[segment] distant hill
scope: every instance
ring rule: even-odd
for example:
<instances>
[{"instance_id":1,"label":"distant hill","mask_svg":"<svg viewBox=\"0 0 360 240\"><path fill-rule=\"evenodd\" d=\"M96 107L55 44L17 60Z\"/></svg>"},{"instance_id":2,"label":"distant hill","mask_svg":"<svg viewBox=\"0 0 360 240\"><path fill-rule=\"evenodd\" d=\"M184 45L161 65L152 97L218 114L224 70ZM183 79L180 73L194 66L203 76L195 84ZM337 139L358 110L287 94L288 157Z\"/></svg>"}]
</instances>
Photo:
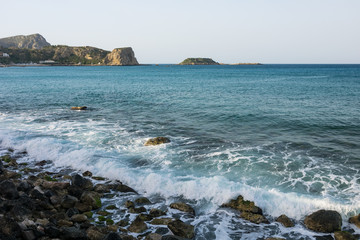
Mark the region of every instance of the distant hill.
<instances>
[{"instance_id":1,"label":"distant hill","mask_svg":"<svg viewBox=\"0 0 360 240\"><path fill-rule=\"evenodd\" d=\"M178 64L181 65L220 65L218 64L220 63L216 62L210 58L188 58L186 59L180 63Z\"/></svg>"},{"instance_id":2,"label":"distant hill","mask_svg":"<svg viewBox=\"0 0 360 240\"><path fill-rule=\"evenodd\" d=\"M36 49L40 49L47 46L51 46L50 45L42 35L38 34L33 34L31 35L20 35L11 37L3 38L0 39L0 46L4 48L17 48Z\"/></svg>"},{"instance_id":3,"label":"distant hill","mask_svg":"<svg viewBox=\"0 0 360 240\"><path fill-rule=\"evenodd\" d=\"M10 65L15 64L22 64L35 63L57 65L110 65L114 66L119 65L139 65L131 47L121 48L117 48L110 52L105 50L89 46L79 47L74 47L62 45L53 46L48 43L42 35L38 34L32 34L34 35L22 36L17 36L0 39L0 64Z\"/></svg>"}]
</instances>

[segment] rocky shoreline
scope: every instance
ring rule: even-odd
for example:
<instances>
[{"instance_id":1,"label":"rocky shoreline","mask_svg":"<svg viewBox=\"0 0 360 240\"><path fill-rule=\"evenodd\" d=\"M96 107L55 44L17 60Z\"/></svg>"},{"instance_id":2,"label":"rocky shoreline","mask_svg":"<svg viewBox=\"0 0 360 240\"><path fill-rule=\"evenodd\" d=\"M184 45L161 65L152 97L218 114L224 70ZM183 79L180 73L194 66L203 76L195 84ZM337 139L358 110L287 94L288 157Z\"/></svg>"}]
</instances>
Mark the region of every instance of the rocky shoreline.
<instances>
[{"instance_id":1,"label":"rocky shoreline","mask_svg":"<svg viewBox=\"0 0 360 240\"><path fill-rule=\"evenodd\" d=\"M95 176L90 171L80 172L70 169L55 168L51 161L20 160L26 158L27 153L9 149L1 153L0 170L0 222L1 226L0 239L16 240L21 239L31 240L38 239L44 240L57 239L111 240L122 239L126 240L139 239L151 240L196 239L196 224L190 224L196 215L194 208L189 203L181 202L173 202L168 205L159 205L140 195L132 188L118 181ZM340 214L334 211L320 210L307 216L304 221L304 225L310 230L321 233L330 233L324 239L359 239L360 236L342 227L342 220ZM220 206L236 212L239 217L255 224L269 224L272 220L263 215L263 211L253 202L245 200L242 196L238 197ZM293 227L295 223L284 214L274 220L287 228ZM348 219L360 229L360 215ZM270 240L283 238L266 238ZM116 216L122 215L121 219Z\"/></svg>"}]
</instances>

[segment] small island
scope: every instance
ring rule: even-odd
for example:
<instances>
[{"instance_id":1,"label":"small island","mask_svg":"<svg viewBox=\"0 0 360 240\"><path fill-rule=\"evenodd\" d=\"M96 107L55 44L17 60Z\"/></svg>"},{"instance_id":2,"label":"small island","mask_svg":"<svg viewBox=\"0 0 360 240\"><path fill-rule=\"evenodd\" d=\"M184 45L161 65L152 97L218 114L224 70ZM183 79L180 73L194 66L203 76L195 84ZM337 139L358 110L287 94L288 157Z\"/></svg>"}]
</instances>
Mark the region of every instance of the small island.
<instances>
[{"instance_id":1,"label":"small island","mask_svg":"<svg viewBox=\"0 0 360 240\"><path fill-rule=\"evenodd\" d=\"M181 65L221 65L217 62L216 62L210 58L188 58L186 59L180 63L178 64Z\"/></svg>"}]
</instances>

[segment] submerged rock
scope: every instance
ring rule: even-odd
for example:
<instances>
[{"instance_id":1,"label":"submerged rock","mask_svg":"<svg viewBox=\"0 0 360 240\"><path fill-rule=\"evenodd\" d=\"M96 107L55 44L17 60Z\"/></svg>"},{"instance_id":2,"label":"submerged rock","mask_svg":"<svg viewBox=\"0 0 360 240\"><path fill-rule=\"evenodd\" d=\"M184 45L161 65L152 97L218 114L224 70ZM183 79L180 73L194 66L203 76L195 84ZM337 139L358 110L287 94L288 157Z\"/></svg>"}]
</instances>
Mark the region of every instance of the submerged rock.
<instances>
[{"instance_id":1,"label":"submerged rock","mask_svg":"<svg viewBox=\"0 0 360 240\"><path fill-rule=\"evenodd\" d=\"M195 210L189 205L185 203L181 202L178 202L170 204L170 208L176 209L181 211L189 213L195 215Z\"/></svg>"},{"instance_id":2,"label":"submerged rock","mask_svg":"<svg viewBox=\"0 0 360 240\"><path fill-rule=\"evenodd\" d=\"M194 226L190 225L185 223L180 220L176 220L171 222L168 224L168 227L174 234L175 235L186 238L191 239L194 237Z\"/></svg>"},{"instance_id":3,"label":"submerged rock","mask_svg":"<svg viewBox=\"0 0 360 240\"><path fill-rule=\"evenodd\" d=\"M88 108L85 106L80 106L76 107L71 107L71 110L85 110Z\"/></svg>"},{"instance_id":4,"label":"submerged rock","mask_svg":"<svg viewBox=\"0 0 360 240\"><path fill-rule=\"evenodd\" d=\"M156 138L152 138L146 141L144 145L147 146L157 145L171 142L169 138L165 137L154 137Z\"/></svg>"},{"instance_id":5,"label":"submerged rock","mask_svg":"<svg viewBox=\"0 0 360 240\"><path fill-rule=\"evenodd\" d=\"M360 228L360 213L359 215L352 217L349 218L349 223L351 223L355 225L359 228Z\"/></svg>"},{"instance_id":6,"label":"submerged rock","mask_svg":"<svg viewBox=\"0 0 360 240\"><path fill-rule=\"evenodd\" d=\"M307 228L313 230L313 231L329 233L341 230L342 223L342 219L340 214L338 212L330 210L319 210L305 217L305 218L304 222Z\"/></svg>"},{"instance_id":7,"label":"submerged rock","mask_svg":"<svg viewBox=\"0 0 360 240\"><path fill-rule=\"evenodd\" d=\"M292 220L285 215L284 214L280 216L275 220L278 222L282 224L283 226L288 228L289 227L294 227L294 224Z\"/></svg>"}]
</instances>

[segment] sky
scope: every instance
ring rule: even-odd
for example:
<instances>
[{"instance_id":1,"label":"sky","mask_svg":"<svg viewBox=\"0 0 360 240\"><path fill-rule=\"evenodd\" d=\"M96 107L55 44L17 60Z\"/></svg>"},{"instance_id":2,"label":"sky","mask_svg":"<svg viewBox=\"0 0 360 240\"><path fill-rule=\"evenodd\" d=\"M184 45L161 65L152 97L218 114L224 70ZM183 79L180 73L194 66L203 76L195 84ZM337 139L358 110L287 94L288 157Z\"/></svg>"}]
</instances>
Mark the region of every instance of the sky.
<instances>
[{"instance_id":1,"label":"sky","mask_svg":"<svg viewBox=\"0 0 360 240\"><path fill-rule=\"evenodd\" d=\"M108 50L120 47L132 47L139 63L178 63L189 57L208 57L222 63L258 62L263 63L360 63L360 0L225 0L221 1L207 0L135 0L131 1L115 0L94 1L90 0L5 0L0 0L1 11L0 30L0 38L17 35L40 33L53 45L63 44L73 46L92 46Z\"/></svg>"}]
</instances>

